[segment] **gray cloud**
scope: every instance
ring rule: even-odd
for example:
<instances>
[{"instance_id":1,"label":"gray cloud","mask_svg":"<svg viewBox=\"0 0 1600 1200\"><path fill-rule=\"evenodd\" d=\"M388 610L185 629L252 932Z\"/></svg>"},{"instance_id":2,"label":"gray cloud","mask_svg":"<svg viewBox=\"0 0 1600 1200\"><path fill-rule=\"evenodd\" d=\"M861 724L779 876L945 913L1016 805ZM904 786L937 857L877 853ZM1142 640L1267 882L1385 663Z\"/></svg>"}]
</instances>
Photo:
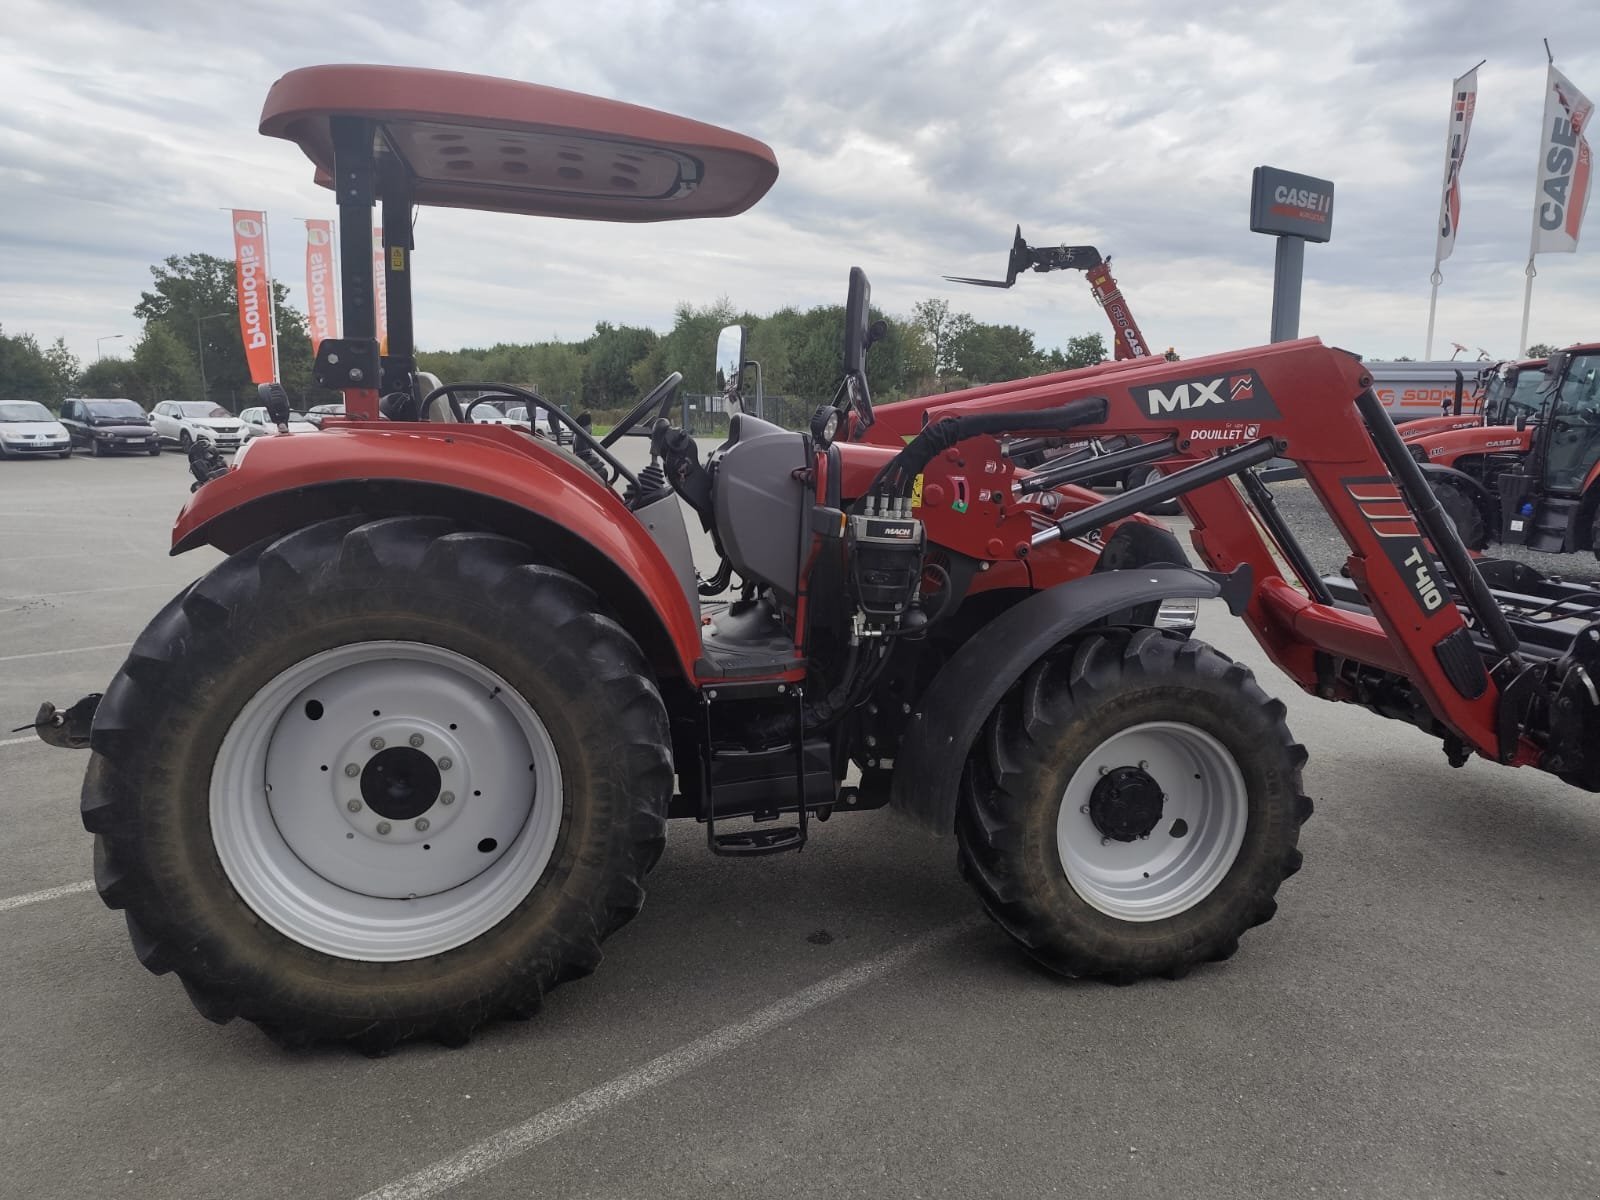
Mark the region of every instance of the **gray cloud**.
<instances>
[{"instance_id":1,"label":"gray cloud","mask_svg":"<svg viewBox=\"0 0 1600 1200\"><path fill-rule=\"evenodd\" d=\"M1334 178L1339 189L1334 242L1310 249L1302 329L1371 354L1421 353L1450 77L1487 56L1466 176L1464 224L1440 300L1439 337L1510 353L1520 310L1546 32L1569 76L1600 98L1600 14L1590 0L1557 0L1538 9L1482 0L1354 0L1327 8L1259 3L1017 3L999 7L926 0L899 5L736 3L363 3L51 3L11 0L12 38L0 48L0 324L67 340L87 358L100 334L137 331L130 311L160 257L195 250L230 253L224 205L269 210L278 274L298 292L299 218L331 212L294 148L255 135L260 104L273 78L296 65L352 59L485 72L614 96L739 129L773 145L783 172L764 204L735 220L631 228L429 211L419 223L418 329L429 346L582 335L600 318L666 326L677 301L729 298L753 310L838 301L849 265L862 264L891 312L936 294L984 319L1030 325L1046 343L1105 327L1080 278L1030 276L1008 293L962 289L938 277L1001 271L1014 222L1039 242L1090 241L1115 254L1117 273L1151 341L1192 355L1263 340L1273 247L1245 227L1249 169L1264 162ZM1532 336L1557 341L1598 336L1588 319L1600 273L1591 252L1541 258Z\"/></svg>"}]
</instances>

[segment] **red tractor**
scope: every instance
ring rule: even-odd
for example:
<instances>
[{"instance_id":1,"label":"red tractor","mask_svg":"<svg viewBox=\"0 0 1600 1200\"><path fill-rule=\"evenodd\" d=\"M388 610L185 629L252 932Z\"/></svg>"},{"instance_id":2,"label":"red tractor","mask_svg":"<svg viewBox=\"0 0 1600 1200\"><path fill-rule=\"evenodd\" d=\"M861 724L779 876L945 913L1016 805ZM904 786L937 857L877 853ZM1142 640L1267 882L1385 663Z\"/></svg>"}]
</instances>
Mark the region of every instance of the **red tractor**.
<instances>
[{"instance_id":1,"label":"red tractor","mask_svg":"<svg viewBox=\"0 0 1600 1200\"><path fill-rule=\"evenodd\" d=\"M228 556L155 615L104 692L35 723L46 742L92 749L81 801L102 898L124 912L136 955L153 972L174 971L204 1016L251 1019L279 1042L344 1041L374 1054L413 1036L460 1044L486 1019L531 1014L549 988L595 969L603 940L638 912L670 818L701 821L713 853L754 856L800 847L823 817L886 805L956 844L958 865L995 921L1052 971L1126 982L1227 958L1299 866L1304 754L1249 671L1160 617L1169 602L1222 599L1303 688L1421 726L1458 765L1473 753L1598 787L1600 611L1590 593L1519 575L1497 599L1436 504L1354 357L1309 339L1180 363L1144 359L873 409L865 366L872 327L865 276L850 272L840 391L801 433L735 413L726 442L707 456L671 421L674 374L601 439L531 390L470 380L436 387L415 371L411 314L412 206L428 204L620 220L732 215L754 204L777 174L770 149L734 133L648 110L518 83L430 71L344 66L293 71L271 89L260 126L303 147L340 206L345 337L324 341L314 370L346 403L318 432L258 437L228 466L195 452L196 487L173 528L174 553L209 543ZM1296 462L1350 545L1349 579L1319 579L1251 468L1283 454ZM1107 460L1019 469L1001 439L1067 434L1137 438L1121 460L1162 461L1166 477L1108 500L1075 485ZM473 402L514 396L573 439L464 420ZM370 232L375 201L383 216L390 344L381 358L374 334ZM1189 512L1204 572L1137 510L1177 496ZM697 579L684 508L707 530L723 566ZM615 451L623 434L648 426L651 465L634 472Z\"/></svg>"},{"instance_id":2,"label":"red tractor","mask_svg":"<svg viewBox=\"0 0 1600 1200\"><path fill-rule=\"evenodd\" d=\"M1600 363L1600 344L1574 345L1547 360L1528 360L1503 373L1491 385L1482 424L1406 440L1411 454L1421 464L1437 496L1469 549L1482 550L1495 541L1552 553L1600 550L1600 439L1596 435L1595 367Z\"/></svg>"}]
</instances>

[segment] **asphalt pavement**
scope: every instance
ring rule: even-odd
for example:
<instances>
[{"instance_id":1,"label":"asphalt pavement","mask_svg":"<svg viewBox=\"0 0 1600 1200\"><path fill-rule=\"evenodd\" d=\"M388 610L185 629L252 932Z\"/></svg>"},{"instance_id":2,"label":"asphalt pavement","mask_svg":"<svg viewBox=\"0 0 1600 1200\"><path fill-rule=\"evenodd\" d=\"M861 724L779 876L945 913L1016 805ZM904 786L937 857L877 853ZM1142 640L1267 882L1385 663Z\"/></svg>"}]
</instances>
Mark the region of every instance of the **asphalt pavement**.
<instances>
[{"instance_id":1,"label":"asphalt pavement","mask_svg":"<svg viewBox=\"0 0 1600 1200\"><path fill-rule=\"evenodd\" d=\"M124 1197L798 1197L1574 1197L1600 1195L1600 1050L1593 1011L1600 992L1600 801L1545 776L1477 762L1451 771L1438 745L1411 728L1295 692L1223 608L1206 605L1199 634L1256 669L1311 753L1305 782L1318 807L1302 836L1306 867L1280 891L1278 918L1247 936L1235 958L1187 977L1120 988L1062 981L1035 969L980 912L955 870L954 843L925 837L886 812L836 816L799 855L738 862L708 856L698 825L677 823L640 918L613 938L597 974L556 990L533 1021L493 1025L461 1051L414 1045L377 1061L342 1051L280 1052L249 1025L212 1026L193 1011L175 978L150 976L133 957L121 921L89 889L91 841L78 824L77 792L87 757L0 732L0 1197ZM23 725L43 698L66 702L103 687L146 618L217 555L166 556L169 523L188 491L184 461L141 458L0 463L0 719Z\"/></svg>"}]
</instances>

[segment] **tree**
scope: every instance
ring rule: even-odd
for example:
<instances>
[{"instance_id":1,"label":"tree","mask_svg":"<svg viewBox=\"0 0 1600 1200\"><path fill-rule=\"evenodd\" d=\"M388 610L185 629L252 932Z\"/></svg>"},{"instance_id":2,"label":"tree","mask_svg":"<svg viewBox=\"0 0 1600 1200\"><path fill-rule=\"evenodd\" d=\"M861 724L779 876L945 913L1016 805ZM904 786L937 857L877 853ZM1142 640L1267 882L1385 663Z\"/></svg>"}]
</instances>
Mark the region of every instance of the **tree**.
<instances>
[{"instance_id":1,"label":"tree","mask_svg":"<svg viewBox=\"0 0 1600 1200\"><path fill-rule=\"evenodd\" d=\"M940 377L955 368L954 347L962 335L970 330L974 323L972 317L965 313L952 313L948 302L942 299L928 299L913 305L911 324L922 333L931 352L934 376Z\"/></svg>"},{"instance_id":2,"label":"tree","mask_svg":"<svg viewBox=\"0 0 1600 1200\"><path fill-rule=\"evenodd\" d=\"M63 339L58 337L54 343L42 354L50 379L51 394L55 396L64 397L71 390L79 372L79 364L77 358L68 350Z\"/></svg>"},{"instance_id":3,"label":"tree","mask_svg":"<svg viewBox=\"0 0 1600 1200\"><path fill-rule=\"evenodd\" d=\"M92 397L140 399L142 389L133 360L129 358L114 357L100 359L90 364L81 371L76 381L75 390L78 395Z\"/></svg>"},{"instance_id":4,"label":"tree","mask_svg":"<svg viewBox=\"0 0 1600 1200\"><path fill-rule=\"evenodd\" d=\"M195 358L164 324L148 322L144 336L135 348L133 357L138 395L134 397L148 408L165 401L192 397L200 393Z\"/></svg>"},{"instance_id":5,"label":"tree","mask_svg":"<svg viewBox=\"0 0 1600 1200\"><path fill-rule=\"evenodd\" d=\"M1554 345L1547 343L1536 343L1528 347L1526 351L1526 358L1535 359L1547 358L1559 348Z\"/></svg>"},{"instance_id":6,"label":"tree","mask_svg":"<svg viewBox=\"0 0 1600 1200\"><path fill-rule=\"evenodd\" d=\"M1030 374L1037 364L1032 332L1013 325L992 325L969 322L952 340L951 357L954 367L965 377L977 383L992 383L1022 378Z\"/></svg>"},{"instance_id":7,"label":"tree","mask_svg":"<svg viewBox=\"0 0 1600 1200\"><path fill-rule=\"evenodd\" d=\"M58 377L46 353L40 349L36 340L31 334L6 335L0 327L0 400L35 400L57 409L65 394L65 388L58 388Z\"/></svg>"}]
</instances>

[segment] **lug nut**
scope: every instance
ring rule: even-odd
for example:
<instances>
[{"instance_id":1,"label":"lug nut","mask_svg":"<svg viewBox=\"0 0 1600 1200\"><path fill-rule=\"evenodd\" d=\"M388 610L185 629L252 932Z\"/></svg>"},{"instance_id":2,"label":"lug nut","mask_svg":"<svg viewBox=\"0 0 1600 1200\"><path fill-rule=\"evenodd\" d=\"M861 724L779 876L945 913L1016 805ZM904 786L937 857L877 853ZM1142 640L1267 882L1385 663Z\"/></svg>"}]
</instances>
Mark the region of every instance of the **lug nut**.
<instances>
[{"instance_id":1,"label":"lug nut","mask_svg":"<svg viewBox=\"0 0 1600 1200\"><path fill-rule=\"evenodd\" d=\"M349 811L353 813L361 811L363 805L360 799L353 798L348 801L346 806Z\"/></svg>"},{"instance_id":2,"label":"lug nut","mask_svg":"<svg viewBox=\"0 0 1600 1200\"><path fill-rule=\"evenodd\" d=\"M379 750L383 749L386 744L384 738L380 737L372 737L369 742L370 749Z\"/></svg>"},{"instance_id":3,"label":"lug nut","mask_svg":"<svg viewBox=\"0 0 1600 1200\"><path fill-rule=\"evenodd\" d=\"M1109 837L1102 837L1100 845L1105 846L1109 845L1111 840ZM382 827L380 825L380 831L382 831Z\"/></svg>"},{"instance_id":4,"label":"lug nut","mask_svg":"<svg viewBox=\"0 0 1600 1200\"><path fill-rule=\"evenodd\" d=\"M1142 771L1148 771L1149 765L1147 760L1140 760L1137 767Z\"/></svg>"},{"instance_id":5,"label":"lug nut","mask_svg":"<svg viewBox=\"0 0 1600 1200\"><path fill-rule=\"evenodd\" d=\"M425 740L422 734L415 733L409 736L409 744L414 748L421 747Z\"/></svg>"},{"instance_id":6,"label":"lug nut","mask_svg":"<svg viewBox=\"0 0 1600 1200\"><path fill-rule=\"evenodd\" d=\"M443 791L438 798L441 805L449 806L454 803L456 798L454 793L449 791Z\"/></svg>"},{"instance_id":7,"label":"lug nut","mask_svg":"<svg viewBox=\"0 0 1600 1200\"><path fill-rule=\"evenodd\" d=\"M392 828L389 822L383 821L376 826L377 833L381 835L386 835L390 833Z\"/></svg>"},{"instance_id":8,"label":"lug nut","mask_svg":"<svg viewBox=\"0 0 1600 1200\"><path fill-rule=\"evenodd\" d=\"M446 756L440 758L437 763L438 767L442 770L449 770L453 765L453 761L450 757Z\"/></svg>"},{"instance_id":9,"label":"lug nut","mask_svg":"<svg viewBox=\"0 0 1600 1200\"><path fill-rule=\"evenodd\" d=\"M344 769L345 776L353 778L360 775L362 769L360 765L355 763L348 763Z\"/></svg>"},{"instance_id":10,"label":"lug nut","mask_svg":"<svg viewBox=\"0 0 1600 1200\"><path fill-rule=\"evenodd\" d=\"M430 821L426 818L418 818L414 824L415 829L420 832L425 832L430 826Z\"/></svg>"},{"instance_id":11,"label":"lug nut","mask_svg":"<svg viewBox=\"0 0 1600 1200\"><path fill-rule=\"evenodd\" d=\"M1084 815L1088 815L1090 812L1090 806L1086 804L1080 806L1079 812Z\"/></svg>"}]
</instances>

